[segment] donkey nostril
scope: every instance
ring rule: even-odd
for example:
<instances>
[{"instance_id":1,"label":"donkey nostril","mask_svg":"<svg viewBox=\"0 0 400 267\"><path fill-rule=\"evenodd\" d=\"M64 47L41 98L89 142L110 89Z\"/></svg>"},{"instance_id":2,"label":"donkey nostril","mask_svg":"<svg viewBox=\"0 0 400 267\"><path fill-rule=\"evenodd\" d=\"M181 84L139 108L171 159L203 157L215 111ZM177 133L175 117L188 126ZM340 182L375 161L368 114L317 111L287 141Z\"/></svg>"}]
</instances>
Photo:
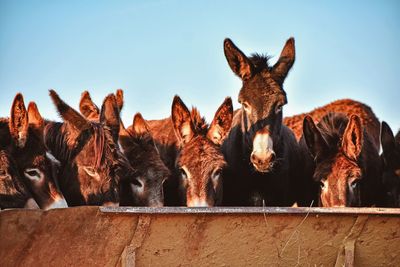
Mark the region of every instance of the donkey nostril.
<instances>
[{"instance_id":1,"label":"donkey nostril","mask_svg":"<svg viewBox=\"0 0 400 267\"><path fill-rule=\"evenodd\" d=\"M272 161L274 161L276 157L275 153L271 153L270 158L269 160Z\"/></svg>"},{"instance_id":2,"label":"donkey nostril","mask_svg":"<svg viewBox=\"0 0 400 267\"><path fill-rule=\"evenodd\" d=\"M255 155L256 154L252 154L251 156L251 160L254 164L255 163L257 159Z\"/></svg>"},{"instance_id":3,"label":"donkey nostril","mask_svg":"<svg viewBox=\"0 0 400 267\"><path fill-rule=\"evenodd\" d=\"M265 159L260 158L258 157L254 154L252 154L251 157L251 162L255 165L260 166L264 164L265 164Z\"/></svg>"}]
</instances>

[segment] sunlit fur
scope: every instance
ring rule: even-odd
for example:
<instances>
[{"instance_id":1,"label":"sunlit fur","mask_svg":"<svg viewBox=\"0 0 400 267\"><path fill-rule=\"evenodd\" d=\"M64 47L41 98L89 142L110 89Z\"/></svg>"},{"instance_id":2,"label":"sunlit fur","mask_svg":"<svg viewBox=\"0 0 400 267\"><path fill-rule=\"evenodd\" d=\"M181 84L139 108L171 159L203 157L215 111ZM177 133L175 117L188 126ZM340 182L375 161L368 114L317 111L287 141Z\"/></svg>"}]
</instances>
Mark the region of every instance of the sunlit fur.
<instances>
[{"instance_id":1,"label":"sunlit fur","mask_svg":"<svg viewBox=\"0 0 400 267\"><path fill-rule=\"evenodd\" d=\"M367 105L363 103L354 100L348 99L340 99L342 100L337 100L330 103L321 107L319 107L309 112L296 115L289 117L284 117L283 123L287 126L293 131L295 135L297 140L299 140L303 133L303 121L305 116L310 115L317 124L323 117L329 113L340 113L344 114L348 116L355 114L360 118L363 125L370 136L374 145L375 145L378 150L380 145L379 134L380 124L378 119L375 115L371 108Z\"/></svg>"}]
</instances>

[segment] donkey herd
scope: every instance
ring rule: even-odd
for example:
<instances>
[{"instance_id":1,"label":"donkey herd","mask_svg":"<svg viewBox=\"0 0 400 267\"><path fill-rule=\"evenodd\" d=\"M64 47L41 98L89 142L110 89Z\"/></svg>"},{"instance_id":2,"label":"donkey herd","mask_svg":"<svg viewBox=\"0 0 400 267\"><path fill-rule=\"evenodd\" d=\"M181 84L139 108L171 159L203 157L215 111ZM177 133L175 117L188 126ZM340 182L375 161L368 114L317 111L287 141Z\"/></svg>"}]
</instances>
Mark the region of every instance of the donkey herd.
<instances>
[{"instance_id":1,"label":"donkey herd","mask_svg":"<svg viewBox=\"0 0 400 267\"><path fill-rule=\"evenodd\" d=\"M349 99L339 100L304 114L283 118L282 107L288 103L283 83L295 60L295 41L291 37L286 43L276 64L270 65L267 56L256 54L248 57L229 39L224 40L224 52L230 68L243 82L238 98L241 108L234 111L231 98L227 97L218 108L211 123L207 123L196 108L189 109L178 95L173 98L170 117L158 120L145 120L139 112L133 116L132 125L126 128L119 116L124 104L123 90L106 96L100 108L95 104L87 91L82 93L78 111L69 106L54 90L50 90L50 97L63 122L50 121L43 118L34 102L30 102L26 109L22 94L18 93L13 100L10 117L0 119L0 208L36 208L47 209L85 205L124 206L148 206L152 207L171 206L206 207L217 206L283 206L364 207L400 207L400 132L396 136L385 122L380 123L369 106ZM378 154L382 145L382 155Z\"/></svg>"}]
</instances>

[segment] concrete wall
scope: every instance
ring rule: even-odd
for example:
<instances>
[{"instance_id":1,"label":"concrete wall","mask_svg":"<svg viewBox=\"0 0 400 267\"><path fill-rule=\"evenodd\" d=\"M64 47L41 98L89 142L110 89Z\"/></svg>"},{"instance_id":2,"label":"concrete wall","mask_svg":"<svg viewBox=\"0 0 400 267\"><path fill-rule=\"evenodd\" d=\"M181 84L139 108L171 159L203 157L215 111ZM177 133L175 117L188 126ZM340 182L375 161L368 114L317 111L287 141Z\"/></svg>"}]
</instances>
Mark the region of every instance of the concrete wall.
<instances>
[{"instance_id":1,"label":"concrete wall","mask_svg":"<svg viewBox=\"0 0 400 267\"><path fill-rule=\"evenodd\" d=\"M0 212L0 266L146 266L315 266L340 266L346 262L358 266L400 266L400 210L380 209L364 209L360 212L354 209L334 210L290 208L246 209L185 209L181 208L159 209L113 209L93 207L79 207L46 211L34 210L8 210Z\"/></svg>"}]
</instances>

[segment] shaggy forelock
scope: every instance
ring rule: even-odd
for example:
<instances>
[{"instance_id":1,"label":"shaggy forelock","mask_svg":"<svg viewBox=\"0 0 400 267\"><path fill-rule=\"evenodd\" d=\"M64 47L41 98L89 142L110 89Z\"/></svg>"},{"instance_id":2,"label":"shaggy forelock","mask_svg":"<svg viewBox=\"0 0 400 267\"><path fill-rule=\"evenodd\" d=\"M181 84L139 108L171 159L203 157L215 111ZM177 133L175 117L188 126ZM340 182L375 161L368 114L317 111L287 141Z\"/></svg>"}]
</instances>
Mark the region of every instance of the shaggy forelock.
<instances>
[{"instance_id":1,"label":"shaggy forelock","mask_svg":"<svg viewBox=\"0 0 400 267\"><path fill-rule=\"evenodd\" d=\"M265 69L270 70L269 61L269 60L271 57L265 54L253 53L255 54L252 54L250 58L249 58L252 63L254 67L254 70L252 70L256 73L260 72Z\"/></svg>"},{"instance_id":2,"label":"shaggy forelock","mask_svg":"<svg viewBox=\"0 0 400 267\"><path fill-rule=\"evenodd\" d=\"M341 140L345 130L348 122L348 118L344 114L334 113L329 113L321 119L317 126L326 142L330 151L337 152L341 145Z\"/></svg>"}]
</instances>

